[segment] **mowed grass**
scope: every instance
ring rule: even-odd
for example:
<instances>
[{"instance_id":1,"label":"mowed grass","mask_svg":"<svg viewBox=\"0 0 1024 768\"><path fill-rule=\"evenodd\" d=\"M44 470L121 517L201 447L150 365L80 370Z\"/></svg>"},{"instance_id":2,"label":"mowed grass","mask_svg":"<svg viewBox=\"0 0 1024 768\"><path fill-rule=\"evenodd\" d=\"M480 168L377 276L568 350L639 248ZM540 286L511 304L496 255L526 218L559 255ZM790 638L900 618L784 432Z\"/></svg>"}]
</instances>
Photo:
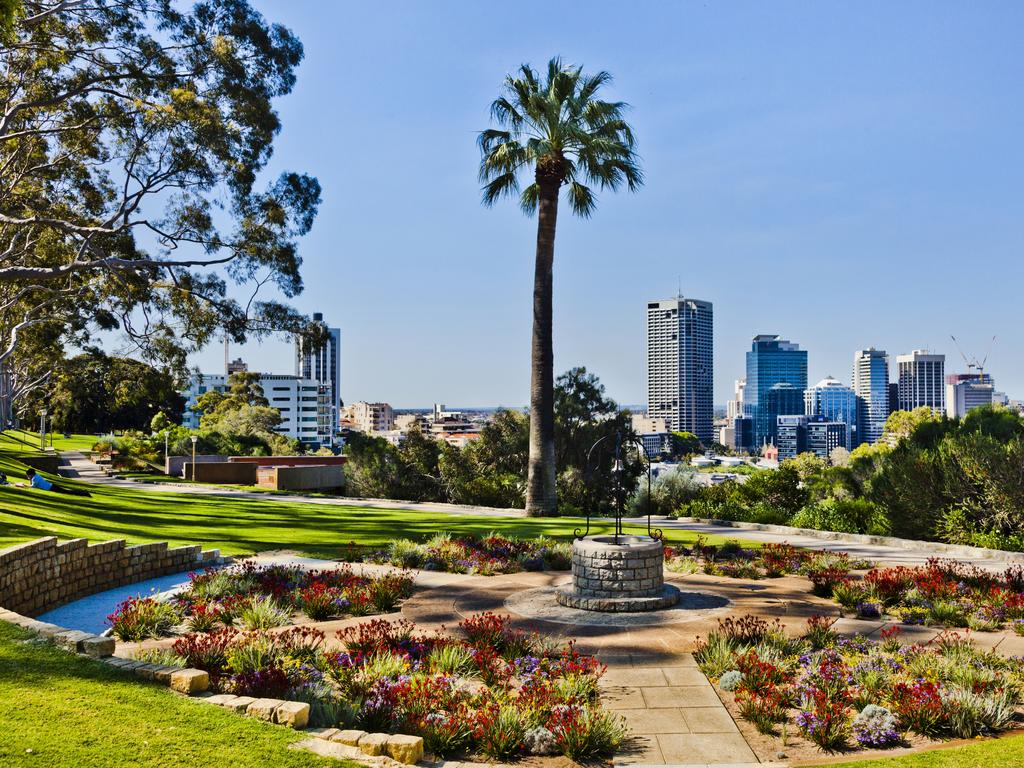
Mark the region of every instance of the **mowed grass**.
<instances>
[{"instance_id":1,"label":"mowed grass","mask_svg":"<svg viewBox=\"0 0 1024 768\"><path fill-rule=\"evenodd\" d=\"M196 544L240 555L285 548L320 557L338 557L349 543L368 548L383 547L396 538L428 539L439 531L483 535L493 531L520 537L545 535L570 539L575 529L586 526L581 518L516 518L338 505L272 498L249 499L209 494L181 493L91 484L59 478L59 483L89 490L91 497L79 497L10 486L0 486L0 548L44 536L94 540L125 539L131 543L167 541L173 545ZM0 468L13 479L24 477L24 466L13 457L0 453ZM666 531L667 543L693 542L697 535L684 531ZM611 520L595 520L591 533L612 532ZM710 543L722 542L722 538L708 537ZM645 529L630 528L631 533Z\"/></svg>"},{"instance_id":2,"label":"mowed grass","mask_svg":"<svg viewBox=\"0 0 1024 768\"><path fill-rule=\"evenodd\" d=\"M1024 765L1024 736L1014 735L994 740L986 740L970 745L938 749L898 758L886 758L881 756L877 759L822 763L830 768L999 768Z\"/></svg>"},{"instance_id":3,"label":"mowed grass","mask_svg":"<svg viewBox=\"0 0 1024 768\"><path fill-rule=\"evenodd\" d=\"M355 763L344 763L288 748L289 744L304 737L299 732L248 718L171 693L167 688L151 683L144 683L100 663L64 652L17 627L0 621L0 700L4 705L0 753L0 766L49 766L63 768L106 768L222 765L237 768L322 768L328 766L355 768Z\"/></svg>"},{"instance_id":4,"label":"mowed grass","mask_svg":"<svg viewBox=\"0 0 1024 768\"><path fill-rule=\"evenodd\" d=\"M11 429L0 432L0 449L6 450L25 451L39 450L40 441L38 432ZM60 433L48 433L46 437L46 446L51 446L57 451L89 451L100 438L95 435L87 435L75 434L65 437Z\"/></svg>"}]
</instances>

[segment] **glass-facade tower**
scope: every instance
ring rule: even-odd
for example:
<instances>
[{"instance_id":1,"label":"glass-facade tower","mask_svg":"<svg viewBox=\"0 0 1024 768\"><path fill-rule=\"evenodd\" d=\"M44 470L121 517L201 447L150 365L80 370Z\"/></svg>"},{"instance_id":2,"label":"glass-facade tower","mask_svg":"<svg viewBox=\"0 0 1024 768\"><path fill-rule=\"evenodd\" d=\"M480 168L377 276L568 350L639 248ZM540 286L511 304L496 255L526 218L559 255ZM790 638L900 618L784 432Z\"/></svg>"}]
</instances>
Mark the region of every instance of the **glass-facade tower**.
<instances>
[{"instance_id":1,"label":"glass-facade tower","mask_svg":"<svg viewBox=\"0 0 1024 768\"><path fill-rule=\"evenodd\" d=\"M845 423L848 427L848 438L844 445L847 450L852 450L859 442L857 397L853 389L828 376L806 391L805 398L806 414L810 416L820 416L829 421Z\"/></svg>"},{"instance_id":2,"label":"glass-facade tower","mask_svg":"<svg viewBox=\"0 0 1024 768\"><path fill-rule=\"evenodd\" d=\"M776 335L759 335L754 337L751 349L746 355L746 386L744 392L744 412L753 419L753 437L755 449L775 438L778 415L777 409L782 408L792 411L792 401L799 400L799 409L795 413L803 412L803 394L807 387L807 352L794 343L781 339ZM789 388L779 387L769 396L771 389L781 384L789 384Z\"/></svg>"},{"instance_id":3,"label":"glass-facade tower","mask_svg":"<svg viewBox=\"0 0 1024 768\"><path fill-rule=\"evenodd\" d=\"M859 435L855 445L866 442L872 444L881 439L890 410L889 364L886 352L872 347L855 352L853 367L852 384L857 399Z\"/></svg>"}]
</instances>

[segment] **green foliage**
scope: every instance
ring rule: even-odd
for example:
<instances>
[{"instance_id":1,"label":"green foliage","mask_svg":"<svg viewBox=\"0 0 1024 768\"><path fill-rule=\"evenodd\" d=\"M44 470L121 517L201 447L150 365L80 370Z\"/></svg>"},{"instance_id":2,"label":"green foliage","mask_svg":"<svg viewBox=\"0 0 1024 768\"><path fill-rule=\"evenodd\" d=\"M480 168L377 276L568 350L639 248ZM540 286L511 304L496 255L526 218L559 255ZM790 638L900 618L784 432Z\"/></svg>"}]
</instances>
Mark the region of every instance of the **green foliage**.
<instances>
[{"instance_id":1,"label":"green foliage","mask_svg":"<svg viewBox=\"0 0 1024 768\"><path fill-rule=\"evenodd\" d=\"M185 402L178 391L174 377L167 372L130 358L108 356L100 350L94 348L70 359L58 361L45 398L40 398L32 409L46 405L53 419L54 427L60 431L97 434L117 430L147 430L156 416L161 413L181 414Z\"/></svg>"},{"instance_id":2,"label":"green foliage","mask_svg":"<svg viewBox=\"0 0 1024 768\"><path fill-rule=\"evenodd\" d=\"M683 457L694 454L699 453L702 448L701 442L697 436L691 432L681 431L672 432L672 437L673 455L677 457Z\"/></svg>"},{"instance_id":3,"label":"green foliage","mask_svg":"<svg viewBox=\"0 0 1024 768\"><path fill-rule=\"evenodd\" d=\"M789 524L796 527L861 534L880 535L888 535L891 530L891 524L880 507L865 499L840 499L831 498L815 502L803 508L790 519Z\"/></svg>"},{"instance_id":4,"label":"green foliage","mask_svg":"<svg viewBox=\"0 0 1024 768\"><path fill-rule=\"evenodd\" d=\"M642 478L637 491L630 499L629 511L633 515L647 515L649 506L652 515L669 515L674 513L683 505L699 497L701 487L696 480L693 472L685 469L678 469L660 474L652 483L649 504L646 480Z\"/></svg>"}]
</instances>

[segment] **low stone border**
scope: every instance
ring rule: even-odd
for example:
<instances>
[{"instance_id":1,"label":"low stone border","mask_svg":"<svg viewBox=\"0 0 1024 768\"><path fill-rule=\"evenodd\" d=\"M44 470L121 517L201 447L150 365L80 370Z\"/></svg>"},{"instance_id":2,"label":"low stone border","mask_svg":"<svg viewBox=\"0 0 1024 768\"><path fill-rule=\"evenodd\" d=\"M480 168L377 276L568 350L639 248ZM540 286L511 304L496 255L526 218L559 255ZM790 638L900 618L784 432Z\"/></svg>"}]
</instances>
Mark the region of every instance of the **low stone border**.
<instances>
[{"instance_id":1,"label":"low stone border","mask_svg":"<svg viewBox=\"0 0 1024 768\"><path fill-rule=\"evenodd\" d=\"M7 610L0 608L0 621L5 621L35 632L41 636L53 641L55 645L69 651L83 654L95 658L111 657L115 649L116 642L114 638L91 634L83 631L67 629L60 626L48 623Z\"/></svg>"},{"instance_id":2,"label":"low stone border","mask_svg":"<svg viewBox=\"0 0 1024 768\"><path fill-rule=\"evenodd\" d=\"M1024 552L1015 552L960 545L955 545L894 537L847 533L800 528L789 526L692 517L678 517L673 519L686 523L708 524L745 530L765 531L790 536L803 536L825 540L891 547L904 550L930 552L955 558L1016 562L1024 562Z\"/></svg>"},{"instance_id":3,"label":"low stone border","mask_svg":"<svg viewBox=\"0 0 1024 768\"><path fill-rule=\"evenodd\" d=\"M422 761L424 754L424 746L422 737L399 734L373 733L355 729L345 730L333 728L310 729L309 734L317 739L341 746L347 749L333 750L343 756L355 759L363 759L367 757L387 757L399 763L410 765Z\"/></svg>"}]
</instances>

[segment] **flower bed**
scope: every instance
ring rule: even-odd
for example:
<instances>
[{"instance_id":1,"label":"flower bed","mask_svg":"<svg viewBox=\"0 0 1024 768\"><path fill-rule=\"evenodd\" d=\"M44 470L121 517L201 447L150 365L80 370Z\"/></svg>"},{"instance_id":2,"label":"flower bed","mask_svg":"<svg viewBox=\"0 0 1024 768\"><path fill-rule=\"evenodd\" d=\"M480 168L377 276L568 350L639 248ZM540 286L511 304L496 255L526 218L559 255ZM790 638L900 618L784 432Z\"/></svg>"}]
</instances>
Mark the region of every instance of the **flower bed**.
<instances>
[{"instance_id":1,"label":"flower bed","mask_svg":"<svg viewBox=\"0 0 1024 768\"><path fill-rule=\"evenodd\" d=\"M491 575L524 571L570 570L572 561L571 544L544 537L533 539L517 539L492 533L485 537L471 536L454 536L448 533L440 533L422 544L404 538L393 541L387 550L370 554L364 560L376 563L389 563L398 567L483 575Z\"/></svg>"},{"instance_id":2,"label":"flower bed","mask_svg":"<svg viewBox=\"0 0 1024 768\"><path fill-rule=\"evenodd\" d=\"M879 618L887 616L904 623L952 627L966 627L976 631L995 631L1009 625L1021 634L1024 617L1024 566L1013 566L998 574L956 561L932 558L926 566L877 568L870 571L860 581L846 577L833 584L830 596L845 608L864 618Z\"/></svg>"},{"instance_id":3,"label":"flower bed","mask_svg":"<svg viewBox=\"0 0 1024 768\"><path fill-rule=\"evenodd\" d=\"M736 541L727 541L721 546L707 545L700 536L692 547L665 547L666 569L678 573L694 573L700 570L709 575L748 579L775 578L796 574L805 575L814 583L816 595L828 590L825 586L847 577L851 570L862 570L872 567L867 561L852 559L846 552L820 552L796 547L786 543L768 543L759 548L744 548Z\"/></svg>"},{"instance_id":4,"label":"flower bed","mask_svg":"<svg viewBox=\"0 0 1024 768\"><path fill-rule=\"evenodd\" d=\"M132 598L122 603L107 619L115 635L126 642L189 632L205 633L236 626L246 630L264 630L294 623L296 616L304 615L311 621L391 612L412 592L413 578L407 574L397 572L376 576L357 574L348 567L331 570L305 570L297 566L259 566L246 562L237 567L207 570L190 574L188 587L170 599Z\"/></svg>"},{"instance_id":5,"label":"flower bed","mask_svg":"<svg viewBox=\"0 0 1024 768\"><path fill-rule=\"evenodd\" d=\"M311 627L297 627L281 632L220 629L210 633L190 633L174 642L173 652L181 664L209 672L213 689L223 693L304 701L311 704L311 725L423 736L426 750L439 757L460 754L479 754L494 760L525 754L563 754L577 760L610 756L628 734L620 718L601 709L597 683L605 668L594 658L542 637L511 629L507 617L484 612L460 622L458 636L442 632L423 634L407 621L372 620L336 633L344 650L325 650L323 632Z\"/></svg>"},{"instance_id":6,"label":"flower bed","mask_svg":"<svg viewBox=\"0 0 1024 768\"><path fill-rule=\"evenodd\" d=\"M732 697L733 709L762 734L782 738L775 748L786 747L787 734L795 733L825 752L903 747L925 739L967 738L992 734L1009 728L1017 716L1024 675L1024 660L976 650L969 641L955 633L944 633L927 645L906 645L900 641L898 627L883 631L880 643L857 637L842 640L832 629L830 619L813 616L801 638L789 638L779 623L750 616L719 621L719 627L700 642L694 655L701 669Z\"/></svg>"}]
</instances>

